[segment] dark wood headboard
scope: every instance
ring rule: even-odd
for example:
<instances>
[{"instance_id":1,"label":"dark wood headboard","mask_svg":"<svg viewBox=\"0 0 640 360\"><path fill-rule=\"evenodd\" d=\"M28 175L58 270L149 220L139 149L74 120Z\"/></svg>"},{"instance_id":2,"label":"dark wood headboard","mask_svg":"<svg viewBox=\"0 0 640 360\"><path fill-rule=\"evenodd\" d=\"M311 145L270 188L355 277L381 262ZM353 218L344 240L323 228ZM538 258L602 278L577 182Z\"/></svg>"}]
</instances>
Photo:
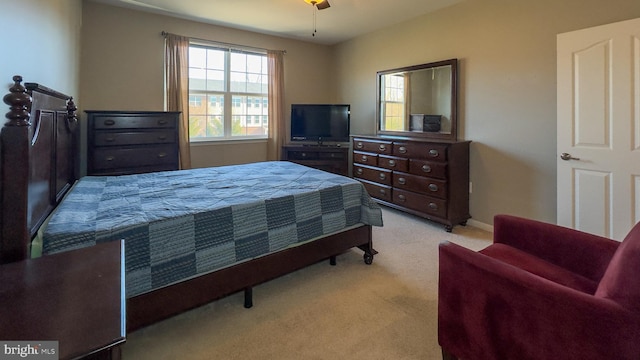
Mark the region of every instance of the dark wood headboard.
<instances>
[{"instance_id":1,"label":"dark wood headboard","mask_svg":"<svg viewBox=\"0 0 640 360\"><path fill-rule=\"evenodd\" d=\"M78 122L75 105L71 97L35 83L26 83L22 86L22 76L13 76L14 85L10 87L9 93L2 99L11 109L6 115L7 120L0 132L0 263L6 263L29 258L30 243L38 229L77 179L75 159L77 154L76 137Z\"/></svg>"}]
</instances>

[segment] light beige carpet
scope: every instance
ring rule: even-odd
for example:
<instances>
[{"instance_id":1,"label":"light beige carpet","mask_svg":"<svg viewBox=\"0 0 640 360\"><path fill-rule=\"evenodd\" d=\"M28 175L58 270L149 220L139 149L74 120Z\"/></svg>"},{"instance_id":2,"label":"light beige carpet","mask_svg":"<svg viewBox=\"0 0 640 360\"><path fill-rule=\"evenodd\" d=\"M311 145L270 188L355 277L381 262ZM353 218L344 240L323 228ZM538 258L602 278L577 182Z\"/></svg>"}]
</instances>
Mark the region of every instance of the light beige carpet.
<instances>
[{"instance_id":1,"label":"light beige carpet","mask_svg":"<svg viewBox=\"0 0 640 360\"><path fill-rule=\"evenodd\" d=\"M337 266L330 266L328 260L258 286L254 288L254 308L248 309L243 308L243 294L236 294L129 334L123 349L123 359L365 359L441 359L440 349L437 343L437 248L439 241L448 240L475 250L483 248L490 243L491 233L476 228L456 226L450 234L440 225L384 207L383 214L385 225L382 229L374 227L374 248L379 251L371 266L363 264L362 251L355 249L337 257Z\"/></svg>"}]
</instances>

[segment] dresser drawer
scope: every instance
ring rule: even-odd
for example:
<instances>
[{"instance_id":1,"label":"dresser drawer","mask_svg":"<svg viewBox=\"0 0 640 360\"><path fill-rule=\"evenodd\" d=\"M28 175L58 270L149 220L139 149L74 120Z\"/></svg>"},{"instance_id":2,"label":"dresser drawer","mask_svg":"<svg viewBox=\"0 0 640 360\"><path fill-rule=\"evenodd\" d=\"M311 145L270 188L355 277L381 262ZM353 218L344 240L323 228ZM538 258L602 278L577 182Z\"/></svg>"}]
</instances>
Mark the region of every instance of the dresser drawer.
<instances>
[{"instance_id":1,"label":"dresser drawer","mask_svg":"<svg viewBox=\"0 0 640 360\"><path fill-rule=\"evenodd\" d=\"M392 177L392 171L388 170L361 165L354 164L353 169L353 175L358 178L367 180L386 185L391 185Z\"/></svg>"},{"instance_id":2,"label":"dresser drawer","mask_svg":"<svg viewBox=\"0 0 640 360\"><path fill-rule=\"evenodd\" d=\"M447 179L447 164L415 159L410 159L409 164L409 173L417 175L425 176L442 179Z\"/></svg>"},{"instance_id":3,"label":"dresser drawer","mask_svg":"<svg viewBox=\"0 0 640 360\"><path fill-rule=\"evenodd\" d=\"M176 116L172 115L163 115L163 114L139 116L140 115L132 115L119 114L115 115L96 115L93 119L93 125L94 129L134 129L157 128L176 128L177 126Z\"/></svg>"},{"instance_id":4,"label":"dresser drawer","mask_svg":"<svg viewBox=\"0 0 640 360\"><path fill-rule=\"evenodd\" d=\"M371 153L355 151L353 153L353 162L356 163L368 165L373 166L377 166L378 164L378 155L374 153Z\"/></svg>"},{"instance_id":5,"label":"dresser drawer","mask_svg":"<svg viewBox=\"0 0 640 360\"><path fill-rule=\"evenodd\" d=\"M378 166L381 167L392 170L397 171L408 172L408 166L409 160L405 158L396 157L384 155L380 155L378 158Z\"/></svg>"},{"instance_id":6,"label":"dresser drawer","mask_svg":"<svg viewBox=\"0 0 640 360\"><path fill-rule=\"evenodd\" d=\"M320 157L319 156L318 152L312 151L290 151L288 154L288 159L291 160L316 160Z\"/></svg>"},{"instance_id":7,"label":"dresser drawer","mask_svg":"<svg viewBox=\"0 0 640 360\"><path fill-rule=\"evenodd\" d=\"M388 202L392 202L392 187L384 185L359 179L359 180L364 186L367 191L372 197L380 199Z\"/></svg>"},{"instance_id":8,"label":"dresser drawer","mask_svg":"<svg viewBox=\"0 0 640 360\"><path fill-rule=\"evenodd\" d=\"M122 168L129 168L150 166L157 165L164 165L177 164L178 160L178 155L174 146L148 146L136 148L111 148L107 147L94 149L92 161L94 170L100 170Z\"/></svg>"},{"instance_id":9,"label":"dresser drawer","mask_svg":"<svg viewBox=\"0 0 640 360\"><path fill-rule=\"evenodd\" d=\"M353 149L356 151L372 152L374 153L391 155L392 151L392 141L386 141L366 140L364 139L354 138L353 143Z\"/></svg>"},{"instance_id":10,"label":"dresser drawer","mask_svg":"<svg viewBox=\"0 0 640 360\"><path fill-rule=\"evenodd\" d=\"M134 132L123 132L103 131L95 132L93 140L93 145L98 146L118 146L125 145L148 144L161 144L176 143L176 135L175 131L168 130L166 131L156 131Z\"/></svg>"},{"instance_id":11,"label":"dresser drawer","mask_svg":"<svg viewBox=\"0 0 640 360\"><path fill-rule=\"evenodd\" d=\"M447 204L446 200L431 197L395 188L394 187L392 197L395 204L428 214L443 218L446 218L447 214Z\"/></svg>"},{"instance_id":12,"label":"dresser drawer","mask_svg":"<svg viewBox=\"0 0 640 360\"><path fill-rule=\"evenodd\" d=\"M408 174L404 173L394 172L392 179L392 185L395 187L431 196L437 197L443 199L447 199L447 182L443 180L438 180L431 178Z\"/></svg>"},{"instance_id":13,"label":"dresser drawer","mask_svg":"<svg viewBox=\"0 0 640 360\"><path fill-rule=\"evenodd\" d=\"M346 160L347 158L347 153L344 151L337 151L339 152L333 151L328 151L324 152L319 152L317 157L321 160Z\"/></svg>"},{"instance_id":14,"label":"dresser drawer","mask_svg":"<svg viewBox=\"0 0 640 360\"><path fill-rule=\"evenodd\" d=\"M393 155L397 156L413 158L426 159L433 161L447 161L447 145L432 143L406 143L398 142L393 144Z\"/></svg>"}]
</instances>

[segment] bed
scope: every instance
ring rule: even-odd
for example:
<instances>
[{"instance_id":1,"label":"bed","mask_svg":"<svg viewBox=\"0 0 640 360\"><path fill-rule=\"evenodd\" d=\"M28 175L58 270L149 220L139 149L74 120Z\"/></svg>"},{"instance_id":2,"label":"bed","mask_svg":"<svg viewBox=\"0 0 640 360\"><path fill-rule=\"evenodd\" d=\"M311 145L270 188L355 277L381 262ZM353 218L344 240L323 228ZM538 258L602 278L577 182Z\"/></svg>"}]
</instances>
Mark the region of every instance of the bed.
<instances>
[{"instance_id":1,"label":"bed","mask_svg":"<svg viewBox=\"0 0 640 360\"><path fill-rule=\"evenodd\" d=\"M75 105L71 97L35 83L22 83L22 77L16 76L4 102L11 107L0 136L0 232L0 261L4 263L29 258L32 252L46 255L93 245L105 241L124 239L127 299L127 330L131 331L236 292L245 291L245 307L252 307L252 288L258 284L326 259L334 266L336 255L355 247L363 250L364 263L371 264L376 253L372 244L372 226L382 226L381 210L358 181L289 162L273 162L134 175L86 177L77 180L78 168L76 163L78 122Z\"/></svg>"}]
</instances>

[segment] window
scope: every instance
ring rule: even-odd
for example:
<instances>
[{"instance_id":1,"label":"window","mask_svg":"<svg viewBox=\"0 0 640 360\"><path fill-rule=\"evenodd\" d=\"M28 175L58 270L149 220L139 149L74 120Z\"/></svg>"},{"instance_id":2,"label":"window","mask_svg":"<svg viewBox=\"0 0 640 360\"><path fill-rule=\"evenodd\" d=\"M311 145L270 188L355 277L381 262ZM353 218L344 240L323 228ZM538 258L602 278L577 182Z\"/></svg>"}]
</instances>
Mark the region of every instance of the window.
<instances>
[{"instance_id":1,"label":"window","mask_svg":"<svg viewBox=\"0 0 640 360\"><path fill-rule=\"evenodd\" d=\"M189 106L192 107L200 107L201 105L202 98L201 97L196 95L192 96L190 94L189 99Z\"/></svg>"},{"instance_id":2,"label":"window","mask_svg":"<svg viewBox=\"0 0 640 360\"><path fill-rule=\"evenodd\" d=\"M380 106L381 120L382 121L381 128L388 130L401 130L405 129L404 123L405 115L405 101L404 97L405 89L404 75L381 76L382 82L381 86L383 89L382 97Z\"/></svg>"},{"instance_id":3,"label":"window","mask_svg":"<svg viewBox=\"0 0 640 360\"><path fill-rule=\"evenodd\" d=\"M266 138L268 133L268 75L266 54L220 48L191 43L189 51L189 123L191 141L240 139L247 138Z\"/></svg>"}]
</instances>

